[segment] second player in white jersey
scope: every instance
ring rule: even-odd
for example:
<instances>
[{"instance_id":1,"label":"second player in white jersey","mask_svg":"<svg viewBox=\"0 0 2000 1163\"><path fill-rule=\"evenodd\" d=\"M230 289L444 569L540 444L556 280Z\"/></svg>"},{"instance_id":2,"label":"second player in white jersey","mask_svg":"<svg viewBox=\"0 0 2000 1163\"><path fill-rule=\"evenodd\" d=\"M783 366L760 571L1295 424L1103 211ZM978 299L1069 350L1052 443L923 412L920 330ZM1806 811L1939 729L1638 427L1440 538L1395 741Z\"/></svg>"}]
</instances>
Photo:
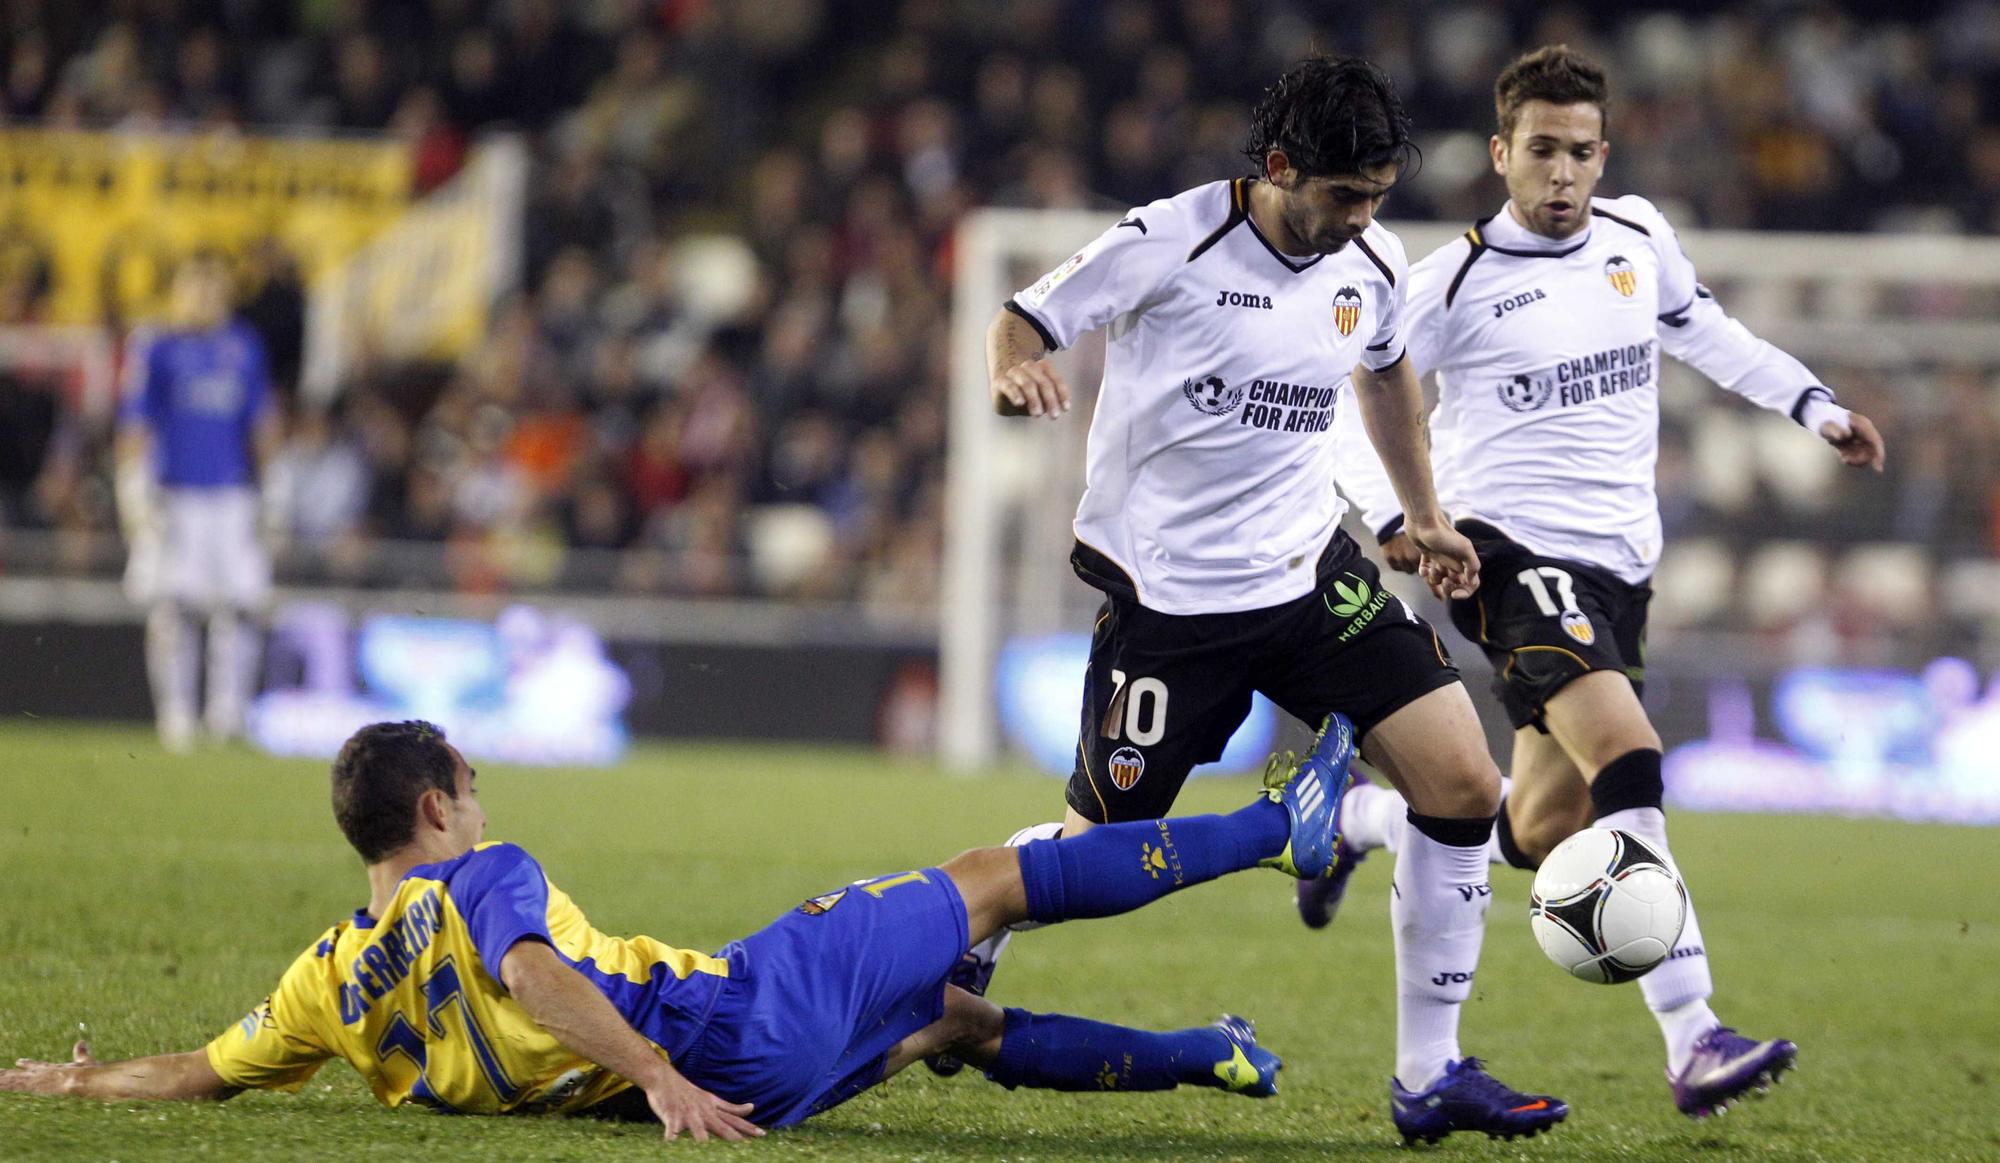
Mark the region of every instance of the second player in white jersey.
<instances>
[{"instance_id":1,"label":"second player in white jersey","mask_svg":"<svg viewBox=\"0 0 2000 1163\"><path fill-rule=\"evenodd\" d=\"M1666 219L1643 198L1593 199L1609 153L1606 79L1602 69L1563 46L1548 46L1517 59L1497 78L1491 158L1509 193L1502 209L1412 268L1404 338L1418 371L1436 371L1439 401L1431 421L1440 499L1480 554L1489 584L1449 605L1453 623L1487 656L1514 735L1511 782L1497 815L1491 859L1534 869L1562 839L1589 826L1629 832L1671 862L1664 807L1663 744L1644 711L1645 629L1662 534L1654 486L1661 354L1675 355L1741 396L1793 418L1831 443L1850 466L1881 468L1884 448L1870 421L1839 406L1808 369L1732 320L1702 287ZM1676 1107L1694 1117L1709 1115L1790 1069L1798 1050L1788 1039L1749 1039L1722 1025L1709 1005L1713 987L1700 922L1691 900L1669 958L1639 979L1640 990L1661 1028ZM1326 881L1300 885L1300 916L1311 927L1327 924L1344 876L1368 849L1406 842L1403 799L1381 787L1360 786L1345 796L1348 853ZM1359 429L1342 430L1343 486L1358 498L1395 568L1416 564L1380 470L1371 471Z\"/></svg>"},{"instance_id":2,"label":"second player in white jersey","mask_svg":"<svg viewBox=\"0 0 2000 1163\"><path fill-rule=\"evenodd\" d=\"M1636 584L1652 575L1663 544L1655 490L1661 355L1678 357L1719 384L1816 432L1829 421L1845 425L1850 415L1804 364L1746 330L1702 287L1668 220L1644 197L1590 198L1588 224L1579 235L1559 240L1536 235L1504 209L1414 265L1409 282L1406 339L1418 375L1436 373L1438 403L1432 418L1433 460L1441 500L1454 517L1484 519L1537 553L1589 562ZM1389 480L1369 454L1365 435L1351 420L1339 432L1342 483L1378 535L1392 533L1401 518Z\"/></svg>"},{"instance_id":3,"label":"second player in white jersey","mask_svg":"<svg viewBox=\"0 0 2000 1163\"><path fill-rule=\"evenodd\" d=\"M1358 363L1380 372L1404 357L1397 321L1406 266L1401 242L1375 222L1339 252L1302 257L1282 254L1248 216L1249 178L1208 184L1137 209L1009 303L1052 349L1067 347L1086 331L1107 329L1104 381L1089 435L1085 490L1075 521L1079 563L1102 586L1164 613L1191 614L1268 608L1296 598L1314 588L1317 563L1346 511L1334 488L1333 445L1327 434L1338 411L1354 412L1349 373Z\"/></svg>"}]
</instances>

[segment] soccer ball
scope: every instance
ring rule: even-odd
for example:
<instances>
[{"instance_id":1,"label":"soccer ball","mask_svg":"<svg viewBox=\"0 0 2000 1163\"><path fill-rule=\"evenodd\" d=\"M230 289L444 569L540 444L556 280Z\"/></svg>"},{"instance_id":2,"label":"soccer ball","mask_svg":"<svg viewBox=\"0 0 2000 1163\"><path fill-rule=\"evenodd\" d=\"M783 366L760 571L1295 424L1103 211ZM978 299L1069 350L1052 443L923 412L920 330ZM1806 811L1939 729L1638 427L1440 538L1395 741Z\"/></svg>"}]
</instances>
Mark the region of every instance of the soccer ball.
<instances>
[{"instance_id":1,"label":"soccer ball","mask_svg":"<svg viewBox=\"0 0 2000 1163\"><path fill-rule=\"evenodd\" d=\"M1587 827L1556 846L1537 872L1531 898L1531 926L1542 949L1556 964L1582 980L1599 984L1615 984L1639 978L1665 960L1676 945L1687 915L1686 890L1678 875L1658 852L1629 832Z\"/></svg>"}]
</instances>

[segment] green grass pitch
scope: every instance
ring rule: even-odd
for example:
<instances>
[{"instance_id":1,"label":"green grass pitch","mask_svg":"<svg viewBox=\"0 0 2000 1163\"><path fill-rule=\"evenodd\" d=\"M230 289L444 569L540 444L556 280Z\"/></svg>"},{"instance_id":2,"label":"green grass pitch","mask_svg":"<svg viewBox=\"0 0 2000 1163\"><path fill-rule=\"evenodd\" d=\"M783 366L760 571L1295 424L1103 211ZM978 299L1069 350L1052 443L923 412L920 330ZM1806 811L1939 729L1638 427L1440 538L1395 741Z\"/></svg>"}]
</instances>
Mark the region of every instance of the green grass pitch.
<instances>
[{"instance_id":1,"label":"green grass pitch","mask_svg":"<svg viewBox=\"0 0 2000 1163\"><path fill-rule=\"evenodd\" d=\"M1795 1037L1802 1068L1769 1098L1699 1126L1674 1113L1661 1073L1661 1047L1636 987L1584 986L1545 963L1528 932L1525 875L1497 870L1491 925L1464 1042L1506 1080L1566 1096L1574 1113L1552 1136L1510 1144L1457 1136L1434 1150L1450 1157L1555 1160L2000 1159L2000 831L1821 819L1685 815L1676 822L1676 851L1692 882L1719 978L1718 1011L1750 1032ZM0 731L0 866L8 880L0 923L0 1055L59 1056L84 1022L100 1057L196 1048L259 1000L299 948L366 898L358 864L330 823L323 766L224 752L171 760L140 731L25 724ZM1204 1023L1225 1009L1255 1018L1263 1040L1287 1059L1279 1097L1262 1103L1199 1089L1143 1096L1009 1093L970 1073L944 1082L918 1068L827 1116L754 1145L709 1147L745 1158L1316 1159L1400 1150L1386 1117L1393 1028L1386 858L1367 863L1334 927L1310 934L1294 920L1288 882L1261 870L1197 888L1131 917L1057 927L1017 939L995 987L1003 1002L1161 1028ZM1060 810L1060 784L1016 771L968 781L852 750L713 746L643 747L615 771L547 771L480 765L491 836L525 844L600 927L712 950L809 896L861 876L931 863ZM250 1094L223 1105L111 1104L0 1096L0 1156L11 1158L462 1158L649 1159L662 1150L654 1130L573 1120L462 1119L378 1109L349 1068L333 1063L298 1097ZM1195 780L1181 810L1227 810L1251 794L1242 780Z\"/></svg>"}]
</instances>

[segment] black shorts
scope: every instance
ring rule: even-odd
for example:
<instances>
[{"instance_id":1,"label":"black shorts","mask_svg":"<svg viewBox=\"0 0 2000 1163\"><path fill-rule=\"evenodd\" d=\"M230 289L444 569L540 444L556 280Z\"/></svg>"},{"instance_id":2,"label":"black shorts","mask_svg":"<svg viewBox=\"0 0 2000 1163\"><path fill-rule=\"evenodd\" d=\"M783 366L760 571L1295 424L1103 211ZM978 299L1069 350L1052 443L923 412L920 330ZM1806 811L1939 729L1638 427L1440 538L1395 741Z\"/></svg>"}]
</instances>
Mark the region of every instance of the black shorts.
<instances>
[{"instance_id":1,"label":"black shorts","mask_svg":"<svg viewBox=\"0 0 2000 1163\"><path fill-rule=\"evenodd\" d=\"M1485 522L1463 519L1456 527L1473 542L1481 562L1481 586L1471 599L1450 601L1450 617L1459 631L1485 651L1495 670L1495 689L1515 729L1531 726L1546 733L1542 712L1548 700L1570 681L1592 671L1613 670L1626 674L1636 692L1643 694L1646 615L1652 592L1650 585L1629 583L1602 568L1571 560L1537 555Z\"/></svg>"},{"instance_id":2,"label":"black shorts","mask_svg":"<svg viewBox=\"0 0 2000 1163\"><path fill-rule=\"evenodd\" d=\"M1320 562L1319 581L1312 593L1277 607L1233 613L1174 615L1154 611L1118 595L1107 599L1095 627L1086 680L1078 758L1066 795L1069 805L1092 822L1120 822L1164 817L1193 766L1215 761L1250 710L1253 691L1314 728L1335 710L1349 716L1361 736L1397 710L1438 687L1458 681L1458 672L1434 630L1380 585L1378 570L1344 533L1338 533Z\"/></svg>"}]
</instances>

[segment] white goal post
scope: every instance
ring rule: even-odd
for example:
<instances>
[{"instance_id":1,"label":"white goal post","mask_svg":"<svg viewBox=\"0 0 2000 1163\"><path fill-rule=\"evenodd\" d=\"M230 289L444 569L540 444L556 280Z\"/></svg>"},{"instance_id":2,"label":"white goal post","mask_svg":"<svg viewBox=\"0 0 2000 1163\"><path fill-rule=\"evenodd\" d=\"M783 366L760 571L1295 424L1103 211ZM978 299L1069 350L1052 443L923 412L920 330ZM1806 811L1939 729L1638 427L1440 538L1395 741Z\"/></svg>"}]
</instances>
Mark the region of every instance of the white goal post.
<instances>
[{"instance_id":1,"label":"white goal post","mask_svg":"<svg viewBox=\"0 0 2000 1163\"><path fill-rule=\"evenodd\" d=\"M1001 646L1011 634L1086 629L1098 598L1069 572L1070 524L1082 485L1083 446L1095 399L1102 347L1087 342L1058 357L1078 395L1073 413L1054 423L999 418L990 407L985 345L988 324L1003 302L1115 222L1121 211L986 209L969 214L957 228L952 322L943 569L939 605L940 685L939 756L950 769L974 770L993 762L999 751L994 676ZM1680 237L1706 285L1752 330L1805 360L1884 370L1950 359L2000 370L2000 331L1989 315L2000 288L2000 240L1933 235L1818 235L1688 231ZM1390 223L1414 261L1455 237L1465 224ZM1707 408L1717 393L1674 364L1662 381L1663 402L1685 409Z\"/></svg>"}]
</instances>

